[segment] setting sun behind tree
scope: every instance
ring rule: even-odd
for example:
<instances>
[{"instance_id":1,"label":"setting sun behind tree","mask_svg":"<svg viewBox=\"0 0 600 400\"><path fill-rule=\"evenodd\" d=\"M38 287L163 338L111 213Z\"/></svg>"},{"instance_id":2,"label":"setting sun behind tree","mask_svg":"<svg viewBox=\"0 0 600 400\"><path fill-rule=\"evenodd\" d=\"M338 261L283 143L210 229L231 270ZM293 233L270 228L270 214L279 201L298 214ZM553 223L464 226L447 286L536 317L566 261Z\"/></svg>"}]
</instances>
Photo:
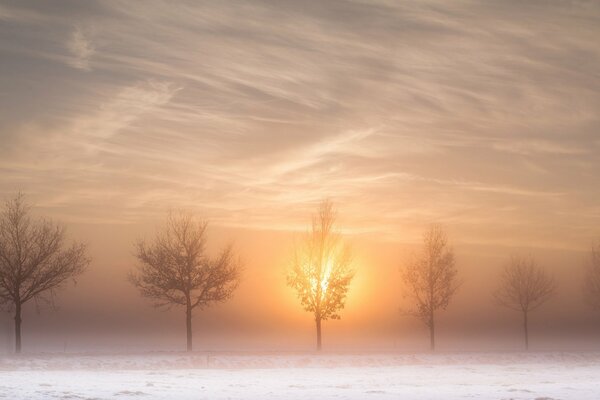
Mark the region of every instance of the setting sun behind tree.
<instances>
[{"instance_id":1,"label":"setting sun behind tree","mask_svg":"<svg viewBox=\"0 0 600 400\"><path fill-rule=\"evenodd\" d=\"M341 319L340 312L344 307L349 287L355 273L351 266L352 258L350 247L344 243L340 234L335 230L336 214L331 201L323 201L319 207L318 213L313 218L311 231L306 236L301 244L295 250L292 268L287 278L288 285L295 289L302 305L306 311L314 313L317 333L317 350L322 350L321 321L329 319Z\"/></svg>"}]
</instances>

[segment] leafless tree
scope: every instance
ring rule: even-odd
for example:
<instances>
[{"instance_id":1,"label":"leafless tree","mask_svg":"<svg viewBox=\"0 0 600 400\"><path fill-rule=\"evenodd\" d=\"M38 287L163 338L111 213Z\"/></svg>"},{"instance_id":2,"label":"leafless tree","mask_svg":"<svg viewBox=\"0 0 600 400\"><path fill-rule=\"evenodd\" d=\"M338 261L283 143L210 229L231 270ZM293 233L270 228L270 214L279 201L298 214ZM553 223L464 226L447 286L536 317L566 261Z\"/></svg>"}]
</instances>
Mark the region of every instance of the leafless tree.
<instances>
[{"instance_id":1,"label":"leafless tree","mask_svg":"<svg viewBox=\"0 0 600 400\"><path fill-rule=\"evenodd\" d=\"M78 243L66 245L65 232L64 228L44 219L35 219L30 216L30 207L25 201L23 195L19 194L6 202L0 216L0 303L7 305L14 310L15 332L15 351L20 354L22 346L21 336L22 308L25 303L33 299L52 302L55 293L68 279L73 279L84 271L90 261L86 253L86 245Z\"/></svg>"},{"instance_id":2,"label":"leafless tree","mask_svg":"<svg viewBox=\"0 0 600 400\"><path fill-rule=\"evenodd\" d=\"M409 310L408 314L421 318L430 329L430 344L431 350L435 350L435 313L439 310L445 310L460 285L457 281L458 272L455 266L455 260L453 250L449 247L447 236L440 225L432 225L425 233L423 237L423 247L421 253L413 258L401 272L403 281L409 290L407 296L413 301L413 308Z\"/></svg>"},{"instance_id":3,"label":"leafless tree","mask_svg":"<svg viewBox=\"0 0 600 400\"><path fill-rule=\"evenodd\" d=\"M157 234L153 242L139 241L136 248L136 255L139 262L138 269L130 274L130 280L141 292L143 296L154 299L156 307L184 306L186 311L187 350L192 351L192 313L195 308L204 308L216 302L222 302L231 298L240 281L241 267L240 262L235 256L231 246L225 247L216 258L210 258L205 251L207 222L199 221L190 213L178 212L169 214L165 225Z\"/></svg>"},{"instance_id":4,"label":"leafless tree","mask_svg":"<svg viewBox=\"0 0 600 400\"><path fill-rule=\"evenodd\" d=\"M554 279L544 269L537 265L535 259L531 256L513 256L510 261L505 267L502 273L499 287L494 295L499 304L513 310L522 312L523 316L523 321L525 345L526 349L529 348L528 325L528 314L543 305L555 292L556 286Z\"/></svg>"},{"instance_id":5,"label":"leafless tree","mask_svg":"<svg viewBox=\"0 0 600 400\"><path fill-rule=\"evenodd\" d=\"M344 243L340 234L335 231L336 213L330 201L325 201L320 204L318 212L313 218L311 231L307 234L303 242L296 248L291 270L287 278L288 285L295 289L302 305L305 310L314 314L317 334L317 351L322 349L321 322L328 319L340 319L340 312L344 307L349 286L354 276L355 272L351 267L352 260L350 247Z\"/></svg>"},{"instance_id":6,"label":"leafless tree","mask_svg":"<svg viewBox=\"0 0 600 400\"><path fill-rule=\"evenodd\" d=\"M584 291L585 297L589 305L597 309L600 309L600 241L592 246L590 263L587 268L584 285Z\"/></svg>"}]
</instances>

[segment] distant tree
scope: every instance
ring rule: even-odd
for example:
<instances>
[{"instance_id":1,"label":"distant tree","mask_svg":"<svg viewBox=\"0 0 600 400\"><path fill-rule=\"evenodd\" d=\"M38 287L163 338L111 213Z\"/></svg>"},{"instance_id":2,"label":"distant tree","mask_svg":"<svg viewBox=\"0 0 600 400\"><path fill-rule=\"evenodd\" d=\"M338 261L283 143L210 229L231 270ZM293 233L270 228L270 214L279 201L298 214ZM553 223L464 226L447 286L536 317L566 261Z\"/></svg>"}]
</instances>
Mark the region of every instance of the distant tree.
<instances>
[{"instance_id":1,"label":"distant tree","mask_svg":"<svg viewBox=\"0 0 600 400\"><path fill-rule=\"evenodd\" d=\"M75 243L67 247L64 228L44 219L35 219L29 216L30 207L25 201L23 195L19 194L6 202L0 216L0 303L7 305L14 310L15 332L15 351L20 354L22 346L21 336L22 308L25 303L33 299L52 302L56 291L69 279L73 279L84 271L90 261L86 254L85 244Z\"/></svg>"},{"instance_id":2,"label":"distant tree","mask_svg":"<svg viewBox=\"0 0 600 400\"><path fill-rule=\"evenodd\" d=\"M599 241L591 247L591 259L586 272L584 284L584 291L585 297L589 305L597 309L600 309L600 241Z\"/></svg>"},{"instance_id":3,"label":"distant tree","mask_svg":"<svg viewBox=\"0 0 600 400\"><path fill-rule=\"evenodd\" d=\"M217 302L222 302L231 298L240 281L241 267L235 256L231 246L226 247L216 258L209 258L205 251L207 222L197 221L192 214L179 212L169 214L165 225L157 234L153 241L147 242L142 240L137 243L136 254L139 264L137 270L130 274L130 280L141 292L143 296L154 299L156 307L185 306L186 314L187 352L192 350L192 311L197 307L201 309Z\"/></svg>"},{"instance_id":4,"label":"distant tree","mask_svg":"<svg viewBox=\"0 0 600 400\"><path fill-rule=\"evenodd\" d=\"M439 310L445 310L461 284L457 280L458 271L455 266L455 260L453 250L449 247L447 236L440 225L432 225L423 236L423 247L420 254L414 257L401 272L403 281L409 291L406 295L413 301L413 308L408 310L408 314L420 318L430 329L430 349L435 351L435 313Z\"/></svg>"},{"instance_id":5,"label":"distant tree","mask_svg":"<svg viewBox=\"0 0 600 400\"><path fill-rule=\"evenodd\" d=\"M528 325L528 317L529 313L537 309L543 304L555 293L556 285L553 277L547 274L545 270L538 265L532 256L513 256L510 261L505 267L501 276L499 287L494 295L499 304L513 310L522 312L523 316L523 321L525 345L526 349L529 348Z\"/></svg>"},{"instance_id":6,"label":"distant tree","mask_svg":"<svg viewBox=\"0 0 600 400\"><path fill-rule=\"evenodd\" d=\"M291 270L287 278L288 285L295 289L302 305L306 311L313 313L316 325L317 337L317 351L322 349L321 322L328 319L340 319L340 312L344 307L347 293L355 272L351 267L352 260L350 247L343 243L341 235L335 229L336 213L330 201L325 201L320 204L317 215L313 216L312 229L306 236L301 244L296 248Z\"/></svg>"}]
</instances>

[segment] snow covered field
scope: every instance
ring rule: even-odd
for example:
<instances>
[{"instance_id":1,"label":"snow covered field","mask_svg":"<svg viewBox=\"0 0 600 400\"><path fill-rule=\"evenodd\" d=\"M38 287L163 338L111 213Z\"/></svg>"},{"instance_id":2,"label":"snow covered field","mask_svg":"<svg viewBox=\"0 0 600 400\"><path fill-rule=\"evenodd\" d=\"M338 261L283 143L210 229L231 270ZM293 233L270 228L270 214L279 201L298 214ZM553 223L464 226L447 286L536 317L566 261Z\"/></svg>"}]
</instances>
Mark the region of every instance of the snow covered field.
<instances>
[{"instance_id":1,"label":"snow covered field","mask_svg":"<svg viewBox=\"0 0 600 400\"><path fill-rule=\"evenodd\" d=\"M600 399L600 353L571 353L541 353L395 354L391 355L381 354L259 354L195 353L191 355L180 353L156 353L141 355L43 355L1 358L0 363L0 398L11 399L263 399L541 399Z\"/></svg>"}]
</instances>

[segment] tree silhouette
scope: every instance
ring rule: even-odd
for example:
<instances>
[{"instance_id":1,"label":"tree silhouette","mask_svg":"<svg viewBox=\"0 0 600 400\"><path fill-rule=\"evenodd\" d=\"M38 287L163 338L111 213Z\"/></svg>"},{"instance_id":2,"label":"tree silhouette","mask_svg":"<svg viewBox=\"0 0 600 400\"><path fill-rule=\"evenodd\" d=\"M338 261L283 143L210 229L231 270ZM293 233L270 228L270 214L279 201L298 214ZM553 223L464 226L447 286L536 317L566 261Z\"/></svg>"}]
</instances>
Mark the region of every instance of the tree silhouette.
<instances>
[{"instance_id":1,"label":"tree silhouette","mask_svg":"<svg viewBox=\"0 0 600 400\"><path fill-rule=\"evenodd\" d=\"M528 325L528 314L538 308L543 304L555 293L556 287L554 279L546 273L544 269L538 266L533 257L529 256L513 256L510 261L505 267L502 274L499 287L494 295L497 301L502 305L513 310L523 312L523 321L525 345L526 349L529 348Z\"/></svg>"},{"instance_id":2,"label":"tree silhouette","mask_svg":"<svg viewBox=\"0 0 600 400\"><path fill-rule=\"evenodd\" d=\"M52 302L56 291L69 279L81 274L90 262L86 254L85 244L75 243L69 246L65 244L65 228L44 219L34 219L29 216L30 207L24 200L23 195L19 194L14 198L6 202L0 216L0 303L5 304L14 309L15 333L15 351L20 354L22 346L21 336L22 308L25 303L33 299Z\"/></svg>"},{"instance_id":3,"label":"tree silhouette","mask_svg":"<svg viewBox=\"0 0 600 400\"><path fill-rule=\"evenodd\" d=\"M446 234L439 225L432 225L423 236L423 247L421 253L413 258L402 271L402 279L409 290L407 296L413 301L413 308L409 310L408 314L421 318L430 330L430 349L435 351L435 313L439 310L445 310L459 286L453 250L449 247Z\"/></svg>"},{"instance_id":4,"label":"tree silhouette","mask_svg":"<svg viewBox=\"0 0 600 400\"><path fill-rule=\"evenodd\" d=\"M130 274L130 281L141 291L142 295L155 300L155 307L185 306L186 313L187 350L192 351L192 310L198 307L202 309L216 302L222 302L231 298L239 283L241 270L240 263L235 257L231 246L226 247L216 258L209 258L205 252L207 222L197 221L192 214L180 212L169 214L165 225L157 234L153 242L138 241L136 251L136 255L139 262L138 269Z\"/></svg>"},{"instance_id":5,"label":"tree silhouette","mask_svg":"<svg viewBox=\"0 0 600 400\"><path fill-rule=\"evenodd\" d=\"M344 307L347 293L355 272L351 268L351 252L349 246L343 243L341 235L334 230L336 218L336 213L330 201L325 201L320 204L318 212L312 219L312 229L306 236L301 244L296 248L292 266L287 278L288 285L295 289L302 305L305 310L314 314L317 334L317 351L322 349L321 322L328 319L340 319L340 312Z\"/></svg>"},{"instance_id":6,"label":"tree silhouette","mask_svg":"<svg viewBox=\"0 0 600 400\"><path fill-rule=\"evenodd\" d=\"M585 297L589 305L597 309L600 309L600 241L599 241L591 247L591 259L585 275L584 290Z\"/></svg>"}]
</instances>

